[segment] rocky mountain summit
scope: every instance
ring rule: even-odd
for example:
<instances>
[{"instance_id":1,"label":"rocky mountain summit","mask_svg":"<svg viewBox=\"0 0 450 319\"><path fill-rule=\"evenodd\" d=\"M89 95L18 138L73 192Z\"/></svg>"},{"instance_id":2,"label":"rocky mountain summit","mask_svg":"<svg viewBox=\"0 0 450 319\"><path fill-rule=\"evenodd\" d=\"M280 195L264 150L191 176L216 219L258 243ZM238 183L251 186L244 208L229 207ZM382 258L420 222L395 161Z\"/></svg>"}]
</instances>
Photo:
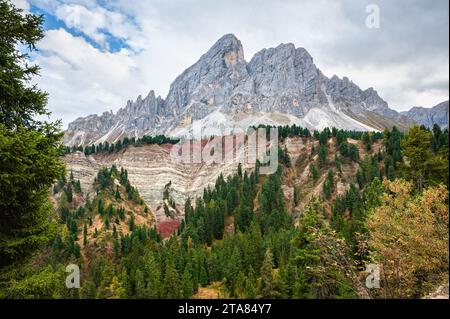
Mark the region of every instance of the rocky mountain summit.
<instances>
[{"instance_id":1,"label":"rocky mountain summit","mask_svg":"<svg viewBox=\"0 0 450 319\"><path fill-rule=\"evenodd\" d=\"M315 65L311 56L305 48L296 48L294 44L284 44L257 52L249 62L245 60L243 47L240 41L231 33L222 37L194 64L177 77L171 85L168 96L164 99L151 91L144 99L140 96L134 101L130 101L115 114L111 112L80 118L69 124L64 141L68 145L84 145L103 142L114 142L125 136L136 136L161 134L175 136L227 134L244 130L249 126L262 124L275 125L296 124L313 130L334 127L353 130L379 130L396 125L400 128L410 126L413 122L408 116L392 110L373 88L363 90L346 77L342 79L335 75L330 78L326 77Z\"/></svg>"},{"instance_id":2,"label":"rocky mountain summit","mask_svg":"<svg viewBox=\"0 0 450 319\"><path fill-rule=\"evenodd\" d=\"M413 119L417 123L425 126L431 129L434 124L438 124L442 128L448 128L449 120L449 101L445 101L431 108L418 107L414 107L408 111L401 113Z\"/></svg>"}]
</instances>

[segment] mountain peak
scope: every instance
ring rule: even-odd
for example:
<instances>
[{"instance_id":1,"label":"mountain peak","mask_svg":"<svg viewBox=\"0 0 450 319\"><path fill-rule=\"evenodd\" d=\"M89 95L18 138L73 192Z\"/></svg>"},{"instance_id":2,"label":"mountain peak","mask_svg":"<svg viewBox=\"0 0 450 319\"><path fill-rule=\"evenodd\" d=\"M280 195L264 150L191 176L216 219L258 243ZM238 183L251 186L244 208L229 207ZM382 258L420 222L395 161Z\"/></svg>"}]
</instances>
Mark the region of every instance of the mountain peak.
<instances>
[{"instance_id":1,"label":"mountain peak","mask_svg":"<svg viewBox=\"0 0 450 319\"><path fill-rule=\"evenodd\" d=\"M228 42L239 41L239 40L233 33L229 33L224 35L215 42Z\"/></svg>"},{"instance_id":2,"label":"mountain peak","mask_svg":"<svg viewBox=\"0 0 450 319\"><path fill-rule=\"evenodd\" d=\"M433 127L434 124L438 124L442 128L449 128L449 101L447 100L436 105L430 108L427 108L419 106L414 106L409 110L400 113L411 118L418 124L423 125L429 128Z\"/></svg>"},{"instance_id":3,"label":"mountain peak","mask_svg":"<svg viewBox=\"0 0 450 319\"><path fill-rule=\"evenodd\" d=\"M296 46L292 43L282 43L275 47L259 50L247 64L244 58L244 51L240 40L231 32L219 38L195 63L180 74L172 83L166 99L156 98L153 90L145 97L140 95L135 102L129 101L126 107L118 111L116 115L108 114L95 118L78 119L75 123L70 125L65 140L68 145L87 144L106 139L114 140L127 135L160 134L179 136L189 131L196 122L204 129L221 127L225 130L236 127L244 129L250 125L264 124L285 125L294 123L311 129L323 129L325 126L356 130L382 129L390 124L390 120L401 121L398 113L390 109L385 101L371 88L363 91L347 77L340 78L336 75L328 79L314 64L313 58L305 48ZM341 112L349 113L353 118ZM375 117L370 113L378 113ZM383 120L378 120L380 114Z\"/></svg>"},{"instance_id":4,"label":"mountain peak","mask_svg":"<svg viewBox=\"0 0 450 319\"><path fill-rule=\"evenodd\" d=\"M205 57L216 57L220 59L224 57L228 53L230 53L236 57L239 61L244 61L244 54L243 47L240 40L233 34L230 33L223 36L218 40L216 42L204 56L200 60Z\"/></svg>"}]
</instances>

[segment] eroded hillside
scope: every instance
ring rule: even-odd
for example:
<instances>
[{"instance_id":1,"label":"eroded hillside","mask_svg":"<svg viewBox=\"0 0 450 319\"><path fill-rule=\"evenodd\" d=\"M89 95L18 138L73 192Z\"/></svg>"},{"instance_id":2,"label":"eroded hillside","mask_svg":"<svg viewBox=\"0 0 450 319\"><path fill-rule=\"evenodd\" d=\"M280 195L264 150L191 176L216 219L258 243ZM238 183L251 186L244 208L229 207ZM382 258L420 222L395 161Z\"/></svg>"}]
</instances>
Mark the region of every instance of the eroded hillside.
<instances>
[{"instance_id":1,"label":"eroded hillside","mask_svg":"<svg viewBox=\"0 0 450 319\"><path fill-rule=\"evenodd\" d=\"M166 185L171 184L170 194L176 204L180 205L179 210L181 210L185 200L189 197L193 198L202 193L205 187L214 183L220 174L227 176L237 170L238 163L234 162L219 164L184 164L172 160L170 156L171 143L162 145L152 145L130 146L121 151L110 153L97 153L86 156L83 152L72 153L65 156L65 160L68 166L68 172L72 171L76 179L80 179L82 188L85 194L91 194L94 190L92 185L99 168L103 166L109 167L114 164L118 167L127 169L131 184L137 188L147 204L151 206L158 220L164 219L165 215L162 209L163 203L163 193ZM243 167L250 170L254 165L248 164Z\"/></svg>"},{"instance_id":2,"label":"eroded hillside","mask_svg":"<svg viewBox=\"0 0 450 319\"><path fill-rule=\"evenodd\" d=\"M163 208L164 204L174 211L175 219L184 214L184 202L188 197L194 198L202 194L205 187L213 186L220 174L226 177L236 172L238 168L238 162L215 164L180 163L171 159L170 152L173 144L154 145L131 145L119 151L86 155L82 152L76 152L65 155L65 160L68 166L68 172L73 172L74 178L80 180L84 198L95 194L94 182L98 171L102 166L109 167L113 165L127 170L130 183L137 188L145 201L151 208L159 222L165 221L168 217ZM289 157L289 163L284 163L282 182L283 191L290 209L295 216L299 215L313 196L320 197L323 191L323 185L330 169L334 171L334 181L333 196L329 199L330 203L336 195L342 195L348 190L350 183L356 183L356 173L360 165L361 160L367 153L376 154L380 148L382 142L375 142L369 153L362 141L348 139L349 144L357 146L361 159L353 160L339 155L336 137L328 138L326 160L323 164L319 164L319 141L313 137L286 137L280 141L280 149L286 149ZM163 197L166 187L175 205L172 209ZM243 163L243 169L249 171L255 168L252 163ZM312 166L316 167L318 174L314 179L311 172ZM299 199L294 204L294 196L295 188L297 188ZM336 163L336 157L341 163L341 168L337 170Z\"/></svg>"}]
</instances>

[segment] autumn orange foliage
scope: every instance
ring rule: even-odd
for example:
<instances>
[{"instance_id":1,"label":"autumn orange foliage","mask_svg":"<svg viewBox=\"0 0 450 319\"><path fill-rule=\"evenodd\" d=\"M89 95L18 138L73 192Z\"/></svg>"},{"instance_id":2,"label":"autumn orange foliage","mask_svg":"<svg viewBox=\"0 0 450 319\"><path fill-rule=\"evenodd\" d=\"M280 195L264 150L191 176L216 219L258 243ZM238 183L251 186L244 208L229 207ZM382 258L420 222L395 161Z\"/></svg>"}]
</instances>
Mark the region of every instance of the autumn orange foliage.
<instances>
[{"instance_id":1,"label":"autumn orange foliage","mask_svg":"<svg viewBox=\"0 0 450 319\"><path fill-rule=\"evenodd\" d=\"M384 186L386 191L381 197L382 204L369 214L367 225L370 236L368 243L372 250L371 258L381 265L382 286L378 293L378 297L391 298L417 298L427 292L427 284L429 280L443 274L448 274L449 258L449 233L448 190L442 185L425 189L422 193L414 195L414 188L412 182L398 179L393 181L384 180Z\"/></svg>"}]
</instances>

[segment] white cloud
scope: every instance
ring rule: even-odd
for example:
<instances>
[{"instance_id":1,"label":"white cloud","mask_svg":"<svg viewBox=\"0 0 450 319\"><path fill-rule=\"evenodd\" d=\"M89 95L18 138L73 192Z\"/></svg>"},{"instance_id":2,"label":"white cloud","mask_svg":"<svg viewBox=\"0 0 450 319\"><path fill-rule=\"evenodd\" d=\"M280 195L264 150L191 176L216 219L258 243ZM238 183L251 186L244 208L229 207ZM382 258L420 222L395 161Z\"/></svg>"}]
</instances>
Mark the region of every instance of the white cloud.
<instances>
[{"instance_id":1,"label":"white cloud","mask_svg":"<svg viewBox=\"0 0 450 319\"><path fill-rule=\"evenodd\" d=\"M137 92L143 92L148 88L139 84L136 72L137 66L129 51L124 49L114 53L103 52L93 47L81 37L75 37L63 29L47 31L47 35L39 44L38 48L42 54L35 56L35 62L41 66L43 76L36 79L39 85L50 94L49 106L55 117L63 118L65 124L79 116L84 116L88 114L107 111L123 105L127 98L134 97Z\"/></svg>"},{"instance_id":2,"label":"white cloud","mask_svg":"<svg viewBox=\"0 0 450 319\"><path fill-rule=\"evenodd\" d=\"M324 69L324 74L328 76L335 74L341 77L346 76L363 89L372 87L377 91L379 95L389 103L390 107L400 111L404 111L414 106L418 106L431 107L447 99L448 99L448 89L449 75L447 71L449 67L448 61L442 60L431 64L418 58L413 66L409 62L384 65L378 64L374 65L369 63L363 67L348 65L331 65Z\"/></svg>"},{"instance_id":3,"label":"white cloud","mask_svg":"<svg viewBox=\"0 0 450 319\"><path fill-rule=\"evenodd\" d=\"M107 48L107 37L106 32L117 38L126 40L133 36L137 32L136 27L131 24L127 21L127 17L120 13L107 10L101 7L88 8L82 5L76 4L64 4L56 8L55 12L55 16L66 24L67 27L72 28L83 33L85 35L96 42Z\"/></svg>"},{"instance_id":4,"label":"white cloud","mask_svg":"<svg viewBox=\"0 0 450 319\"><path fill-rule=\"evenodd\" d=\"M73 28L78 30L82 32L89 37L95 41L104 44L106 37L104 33L98 30L105 27L105 15L102 13L97 11L95 12L89 10L85 7L78 5L63 5L58 7L55 13L58 18L64 21L69 28Z\"/></svg>"},{"instance_id":5,"label":"white cloud","mask_svg":"<svg viewBox=\"0 0 450 319\"><path fill-rule=\"evenodd\" d=\"M12 0L12 2L17 8L21 9L26 13L28 13L30 8L30 5L27 0Z\"/></svg>"}]
</instances>

